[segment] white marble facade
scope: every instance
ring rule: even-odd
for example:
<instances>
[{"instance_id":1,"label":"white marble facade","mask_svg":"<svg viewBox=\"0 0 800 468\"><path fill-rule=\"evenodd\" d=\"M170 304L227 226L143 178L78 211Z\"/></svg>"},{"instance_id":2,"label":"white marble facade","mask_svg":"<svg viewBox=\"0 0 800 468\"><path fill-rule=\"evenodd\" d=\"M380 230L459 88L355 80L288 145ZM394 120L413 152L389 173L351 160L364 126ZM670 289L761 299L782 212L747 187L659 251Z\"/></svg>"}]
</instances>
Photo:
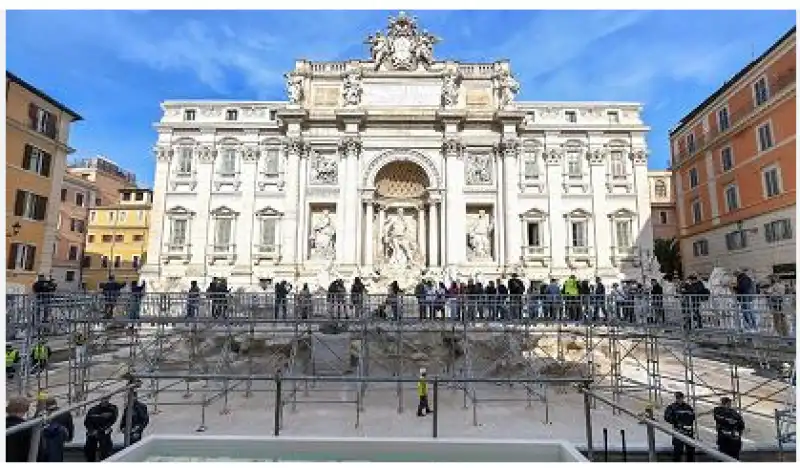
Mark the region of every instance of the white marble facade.
<instances>
[{"instance_id":1,"label":"white marble facade","mask_svg":"<svg viewBox=\"0 0 800 468\"><path fill-rule=\"evenodd\" d=\"M637 276L650 264L652 241L645 133L640 104L609 102L517 102L518 84L507 61L473 64L433 59L433 46L439 40L418 28L414 19L403 14L390 20L388 30L369 37L372 59L340 62L298 62L287 76L287 102L164 102L155 151L157 160L150 245L143 277L154 285L199 283L203 288L213 276L224 276L233 286L257 284L260 278L286 279L294 283L322 283L334 276L382 279L479 275L487 278L516 272L530 278L603 277L614 281L622 274Z\"/></svg>"}]
</instances>

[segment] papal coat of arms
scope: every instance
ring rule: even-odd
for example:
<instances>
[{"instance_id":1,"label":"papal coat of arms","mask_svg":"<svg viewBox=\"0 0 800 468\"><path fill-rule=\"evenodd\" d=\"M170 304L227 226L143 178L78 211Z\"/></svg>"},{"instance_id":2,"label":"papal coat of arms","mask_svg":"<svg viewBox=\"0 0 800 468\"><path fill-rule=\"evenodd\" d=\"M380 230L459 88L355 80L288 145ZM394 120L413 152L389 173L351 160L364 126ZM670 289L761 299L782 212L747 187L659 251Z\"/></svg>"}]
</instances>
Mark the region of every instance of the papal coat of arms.
<instances>
[{"instance_id":1,"label":"papal coat of arms","mask_svg":"<svg viewBox=\"0 0 800 468\"><path fill-rule=\"evenodd\" d=\"M370 44L372 58L375 63L376 71L388 58L391 69L415 71L420 64L427 67L433 63L433 46L440 40L426 31L419 31L415 19L401 11L397 18L389 18L388 32L385 36L379 31L368 37L366 43Z\"/></svg>"}]
</instances>

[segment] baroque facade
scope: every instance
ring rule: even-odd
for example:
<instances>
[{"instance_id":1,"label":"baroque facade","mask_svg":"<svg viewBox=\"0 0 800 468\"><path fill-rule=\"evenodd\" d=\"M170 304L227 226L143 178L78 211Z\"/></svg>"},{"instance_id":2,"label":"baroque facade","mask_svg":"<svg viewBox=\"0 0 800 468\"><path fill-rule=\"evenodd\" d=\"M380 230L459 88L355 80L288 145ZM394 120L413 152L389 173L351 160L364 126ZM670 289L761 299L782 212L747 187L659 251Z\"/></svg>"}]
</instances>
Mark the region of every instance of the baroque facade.
<instances>
[{"instance_id":1,"label":"baroque facade","mask_svg":"<svg viewBox=\"0 0 800 468\"><path fill-rule=\"evenodd\" d=\"M444 279L473 276L489 278L516 272L528 278L601 277L616 281L622 273L637 277L652 265L652 241L645 133L640 104L596 102L516 102L519 86L507 61L476 64L434 59L433 47L439 39L418 28L414 19L402 13L389 21L388 31L369 36L371 59L339 62L298 62L286 78L287 102L164 102L164 116L158 124L157 161L148 262L141 275L156 288L186 287L191 279L203 286L213 277L225 277L232 286L257 284L261 278L286 279L294 283L326 284L331 278L360 276L378 283L398 279L407 286L422 276Z\"/></svg>"}]
</instances>

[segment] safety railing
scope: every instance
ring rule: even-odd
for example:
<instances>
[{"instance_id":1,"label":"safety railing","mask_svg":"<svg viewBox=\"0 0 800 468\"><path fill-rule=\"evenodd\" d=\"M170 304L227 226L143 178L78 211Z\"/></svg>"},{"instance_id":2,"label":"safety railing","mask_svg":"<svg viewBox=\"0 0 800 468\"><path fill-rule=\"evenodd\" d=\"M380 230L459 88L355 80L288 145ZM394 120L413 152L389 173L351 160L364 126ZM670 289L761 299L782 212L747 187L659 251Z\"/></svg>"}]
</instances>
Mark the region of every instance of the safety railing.
<instances>
[{"instance_id":1,"label":"safety railing","mask_svg":"<svg viewBox=\"0 0 800 468\"><path fill-rule=\"evenodd\" d=\"M343 323L368 321L421 322L462 322L472 324L499 322L533 324L555 323L669 329L701 333L719 330L793 339L796 331L796 295L713 295L709 296L632 294L624 295L614 292L606 296L586 295L574 296L537 294L515 295L471 294L445 295L356 295L340 293L293 294L283 297L268 293L233 292L229 293L160 293L107 295L101 294L7 295L7 329L11 338L33 325L46 335L66 333L71 323L125 323L158 322L168 323L225 321L244 323L287 323L291 321L320 322L333 319Z\"/></svg>"},{"instance_id":2,"label":"safety railing","mask_svg":"<svg viewBox=\"0 0 800 468\"><path fill-rule=\"evenodd\" d=\"M127 448L131 443L131 435L133 411L133 407L135 399L135 390L141 386L141 382L130 380L124 387L104 393L104 394L95 398L80 402L64 408L60 408L56 410L34 418L12 427L6 430L6 438L24 431L31 431L29 451L28 452L28 462L36 462L38 457L42 432L48 423L61 416L97 403L104 399L120 394L126 393L126 417L124 433L124 444Z\"/></svg>"},{"instance_id":3,"label":"safety railing","mask_svg":"<svg viewBox=\"0 0 800 468\"><path fill-rule=\"evenodd\" d=\"M657 430L694 448L702 451L716 460L726 462L737 462L739 461L693 438L679 432L655 420L652 408L648 408L642 413L636 413L594 392L587 386L581 386L580 390L584 396L584 402L587 439L587 449L590 460L593 457L591 408L591 398L596 400L615 409L620 412L636 419L642 424L646 426L649 462L657 462L655 439L655 431Z\"/></svg>"}]
</instances>

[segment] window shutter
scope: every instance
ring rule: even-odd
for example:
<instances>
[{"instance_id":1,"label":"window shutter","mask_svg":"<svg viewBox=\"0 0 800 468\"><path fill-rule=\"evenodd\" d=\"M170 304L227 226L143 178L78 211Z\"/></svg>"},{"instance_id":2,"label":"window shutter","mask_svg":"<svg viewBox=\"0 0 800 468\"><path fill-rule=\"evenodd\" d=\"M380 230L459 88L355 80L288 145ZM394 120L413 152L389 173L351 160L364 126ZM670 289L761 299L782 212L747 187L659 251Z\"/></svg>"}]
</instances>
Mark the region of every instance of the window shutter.
<instances>
[{"instance_id":1,"label":"window shutter","mask_svg":"<svg viewBox=\"0 0 800 468\"><path fill-rule=\"evenodd\" d=\"M49 177L51 169L52 155L46 152L42 152L42 170L41 175L45 177Z\"/></svg>"},{"instance_id":2,"label":"window shutter","mask_svg":"<svg viewBox=\"0 0 800 468\"><path fill-rule=\"evenodd\" d=\"M31 156L33 149L34 148L30 145L25 144L22 166L25 170L30 168L31 160Z\"/></svg>"},{"instance_id":3,"label":"window shutter","mask_svg":"<svg viewBox=\"0 0 800 468\"><path fill-rule=\"evenodd\" d=\"M45 220L46 216L47 206L48 199L46 198L48 197L36 196L36 206L35 210L34 219L39 220Z\"/></svg>"},{"instance_id":4,"label":"window shutter","mask_svg":"<svg viewBox=\"0 0 800 468\"><path fill-rule=\"evenodd\" d=\"M29 116L31 128L36 129L37 127L37 122L38 108L35 104L31 103L29 106Z\"/></svg>"},{"instance_id":5,"label":"window shutter","mask_svg":"<svg viewBox=\"0 0 800 468\"><path fill-rule=\"evenodd\" d=\"M36 252L36 247L29 245L27 249L26 254L24 269L27 271L33 271L34 269L35 256Z\"/></svg>"},{"instance_id":6,"label":"window shutter","mask_svg":"<svg viewBox=\"0 0 800 468\"><path fill-rule=\"evenodd\" d=\"M56 139L58 134L58 122L56 117L52 114L47 114L46 123L46 133L51 139Z\"/></svg>"},{"instance_id":7,"label":"window shutter","mask_svg":"<svg viewBox=\"0 0 800 468\"><path fill-rule=\"evenodd\" d=\"M16 259L18 254L18 250L21 244L15 243L10 244L10 250L9 255L7 261L7 270L14 270L16 266Z\"/></svg>"},{"instance_id":8,"label":"window shutter","mask_svg":"<svg viewBox=\"0 0 800 468\"><path fill-rule=\"evenodd\" d=\"M16 194L14 210L14 216L22 216L24 211L24 206L25 202L26 192L17 189Z\"/></svg>"}]
</instances>

